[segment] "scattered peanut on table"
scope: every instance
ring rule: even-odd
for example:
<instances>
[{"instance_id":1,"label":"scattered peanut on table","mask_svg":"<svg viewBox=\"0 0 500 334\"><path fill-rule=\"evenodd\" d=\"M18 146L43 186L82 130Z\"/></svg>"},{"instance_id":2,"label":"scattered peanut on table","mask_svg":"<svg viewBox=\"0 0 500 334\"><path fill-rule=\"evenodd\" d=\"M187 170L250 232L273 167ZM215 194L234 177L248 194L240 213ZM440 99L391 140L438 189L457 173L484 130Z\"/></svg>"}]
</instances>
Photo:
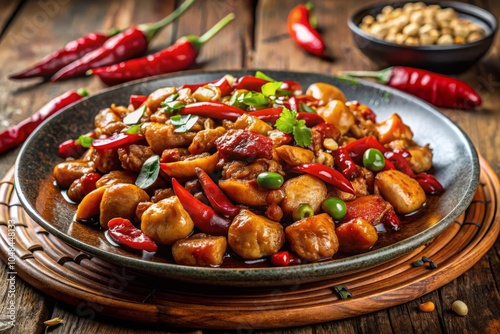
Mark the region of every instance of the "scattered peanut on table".
<instances>
[{"instance_id":1,"label":"scattered peanut on table","mask_svg":"<svg viewBox=\"0 0 500 334\"><path fill-rule=\"evenodd\" d=\"M466 304L463 301L457 300L452 303L451 308L455 313L461 316L466 316L468 312L468 308Z\"/></svg>"},{"instance_id":2,"label":"scattered peanut on table","mask_svg":"<svg viewBox=\"0 0 500 334\"><path fill-rule=\"evenodd\" d=\"M428 301L428 302L423 303L419 305L419 309L423 312L430 312L434 311L435 307L435 305L432 301Z\"/></svg>"},{"instance_id":3,"label":"scattered peanut on table","mask_svg":"<svg viewBox=\"0 0 500 334\"><path fill-rule=\"evenodd\" d=\"M470 43L482 39L485 35L485 30L479 25L467 19L460 18L458 13L452 8L444 8L437 4L427 5L422 2L411 3L411 2L398 9L391 6L385 6L377 16L368 15L363 18L360 27L365 32L377 38L393 43L413 46L424 45L446 45Z\"/></svg>"}]
</instances>

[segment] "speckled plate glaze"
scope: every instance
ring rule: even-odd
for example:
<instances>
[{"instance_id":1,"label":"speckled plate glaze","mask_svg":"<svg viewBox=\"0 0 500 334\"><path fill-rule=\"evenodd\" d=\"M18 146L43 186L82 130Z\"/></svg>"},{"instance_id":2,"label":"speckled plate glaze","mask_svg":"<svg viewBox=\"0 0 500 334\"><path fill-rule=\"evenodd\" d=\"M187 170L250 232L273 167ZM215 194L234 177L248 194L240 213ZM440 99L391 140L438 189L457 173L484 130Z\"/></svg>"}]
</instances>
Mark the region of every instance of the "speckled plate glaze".
<instances>
[{"instance_id":1,"label":"speckled plate glaze","mask_svg":"<svg viewBox=\"0 0 500 334\"><path fill-rule=\"evenodd\" d=\"M298 80L305 88L313 82L327 82L340 88L349 100L358 100L374 109L380 122L397 112L414 133L414 139L421 145L430 144L434 154L434 174L446 189L444 194L429 201L416 220L404 225L401 232L381 234L377 247L368 253L321 262L280 268L274 267L251 267L207 268L175 265L160 254L148 259L111 245L106 239L103 232L72 221L77 206L67 203L53 184L52 171L55 164L62 161L57 152L58 144L70 138L74 138L93 129L93 119L98 111L114 103L127 105L130 94L148 94L160 87L214 80L228 73L234 76L253 75L256 70L230 71L194 72L154 78L110 88L82 100L49 119L32 134L23 147L16 163L15 186L22 204L31 218L51 233L76 248L117 265L128 267L161 277L197 283L237 286L279 286L324 280L350 272L361 271L404 254L430 241L455 221L471 202L479 181L480 168L476 151L467 136L455 124L433 107L418 99L390 88L364 81L347 81L329 75L265 70L272 78Z\"/></svg>"}]
</instances>

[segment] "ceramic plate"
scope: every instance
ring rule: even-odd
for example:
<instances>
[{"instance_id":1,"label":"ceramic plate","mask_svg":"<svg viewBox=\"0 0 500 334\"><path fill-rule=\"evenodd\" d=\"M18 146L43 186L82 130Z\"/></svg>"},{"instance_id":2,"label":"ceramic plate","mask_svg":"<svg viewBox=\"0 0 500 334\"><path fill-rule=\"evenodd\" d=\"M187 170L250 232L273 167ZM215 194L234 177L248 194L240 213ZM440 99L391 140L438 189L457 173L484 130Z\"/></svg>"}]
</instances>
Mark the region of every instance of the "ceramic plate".
<instances>
[{"instance_id":1,"label":"ceramic plate","mask_svg":"<svg viewBox=\"0 0 500 334\"><path fill-rule=\"evenodd\" d=\"M431 198L426 207L413 222L403 225L401 232L382 234L375 249L363 254L316 263L279 268L257 265L216 268L188 267L171 263L161 253L149 260L109 244L103 232L79 223L72 223L76 206L67 202L55 186L52 176L53 167L60 161L57 151L59 143L92 130L94 117L98 111L113 104L126 105L131 94L148 94L160 87L171 86L215 80L228 73L234 76L253 75L256 71L248 71L194 72L145 80L111 88L86 98L49 119L32 134L21 150L16 166L15 185L22 204L30 216L49 232L76 248L114 264L162 277L199 283L244 286L284 285L324 280L349 271L359 271L404 254L430 241L450 225L470 204L478 184L480 170L476 151L467 136L451 121L430 105L414 97L380 85L364 81L348 81L328 75L292 72L264 71L273 78L297 80L306 88L313 82L325 82L338 86L349 100L357 100L370 106L376 112L378 121L382 121L397 112L411 128L416 142L421 145L430 144L434 154L433 173L446 189L442 196Z\"/></svg>"}]
</instances>

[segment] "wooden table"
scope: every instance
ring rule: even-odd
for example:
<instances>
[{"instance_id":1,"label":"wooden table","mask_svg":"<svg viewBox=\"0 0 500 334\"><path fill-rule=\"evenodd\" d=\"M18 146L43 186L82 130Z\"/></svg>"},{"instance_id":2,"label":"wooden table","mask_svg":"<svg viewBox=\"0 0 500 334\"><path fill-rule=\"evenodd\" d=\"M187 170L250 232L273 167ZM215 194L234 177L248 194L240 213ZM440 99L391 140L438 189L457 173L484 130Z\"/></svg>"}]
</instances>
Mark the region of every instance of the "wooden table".
<instances>
[{"instance_id":1,"label":"wooden table","mask_svg":"<svg viewBox=\"0 0 500 334\"><path fill-rule=\"evenodd\" d=\"M294 70L308 72L336 73L341 70L377 69L376 65L364 56L354 45L346 23L347 17L363 4L364 0L338 1L313 1L322 33L335 60L330 62L307 55L296 47L288 37L285 22L288 10L302 1L292 0L275 1L271 0L250 1L239 0L209 1L199 0L183 17L162 31L152 44L152 50L158 50L172 43L181 36L192 34L199 35L230 11L236 13L236 20L202 48L196 67L209 70L250 68ZM7 78L8 74L24 68L69 41L92 31L105 31L113 27L122 28L159 19L171 12L178 1L90 0L42 0L36 1L0 0L0 130L24 119L50 99L68 90L84 87L93 94L106 87L95 78L82 78L56 83L45 83L38 80L12 81ZM439 289L413 301L370 314L333 322L283 330L245 331L249 333L388 333L392 332L403 333L500 333L500 239L492 249L466 273ZM492 48L486 56L470 70L458 76L480 92L484 101L482 108L475 112L441 109L449 117L467 133L477 149L496 173L500 175L500 118L497 111L500 101L500 37L498 33ZM176 329L166 330L103 318L91 320L78 316L74 308L59 302L18 279L16 286L17 322L13 333L44 333L43 321L55 317L62 317L66 324L50 329L51 333L186 333ZM19 148L0 155L0 176L4 176L6 172L14 163ZM459 298L469 306L469 315L461 318L450 311L450 304ZM496 17L500 17L500 3L493 0L475 0L470 2L490 10ZM6 314L6 266L2 263L0 278L2 300L0 314ZM437 304L434 313L420 313L417 306L428 299ZM219 331L186 330L191 333L214 333Z\"/></svg>"}]
</instances>

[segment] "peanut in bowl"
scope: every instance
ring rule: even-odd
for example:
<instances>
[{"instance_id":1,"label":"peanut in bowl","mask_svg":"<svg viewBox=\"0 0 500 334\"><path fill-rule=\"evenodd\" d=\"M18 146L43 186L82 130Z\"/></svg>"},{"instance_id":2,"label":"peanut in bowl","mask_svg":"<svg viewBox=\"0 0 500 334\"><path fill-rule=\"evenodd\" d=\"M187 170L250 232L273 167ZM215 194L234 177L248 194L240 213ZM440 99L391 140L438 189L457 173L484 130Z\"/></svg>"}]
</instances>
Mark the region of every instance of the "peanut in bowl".
<instances>
[{"instance_id":1,"label":"peanut in bowl","mask_svg":"<svg viewBox=\"0 0 500 334\"><path fill-rule=\"evenodd\" d=\"M382 67L399 65L416 67L447 74L463 72L469 68L486 54L491 45L498 26L496 18L489 12L479 7L463 3L453 2L393 2L371 5L358 10L348 19L348 25L352 33L355 44L366 56Z\"/></svg>"}]
</instances>

